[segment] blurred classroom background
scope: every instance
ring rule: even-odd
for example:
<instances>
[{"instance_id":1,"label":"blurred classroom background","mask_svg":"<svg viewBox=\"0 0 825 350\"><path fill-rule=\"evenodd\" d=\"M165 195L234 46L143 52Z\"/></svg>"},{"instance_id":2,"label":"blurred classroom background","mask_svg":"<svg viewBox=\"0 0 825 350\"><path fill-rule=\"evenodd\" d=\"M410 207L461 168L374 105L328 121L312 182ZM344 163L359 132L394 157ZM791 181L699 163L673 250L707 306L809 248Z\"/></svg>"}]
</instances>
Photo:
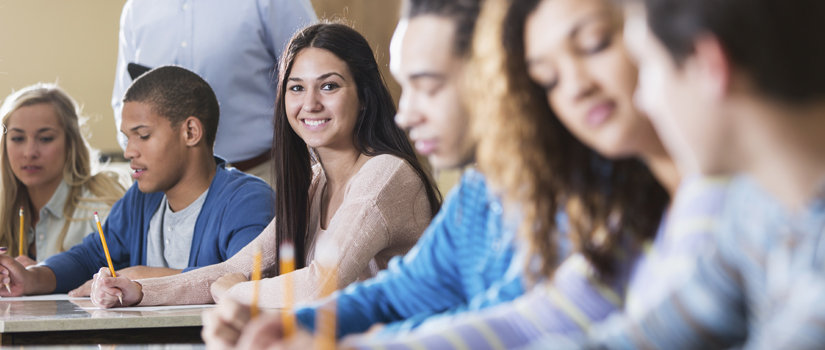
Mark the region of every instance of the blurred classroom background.
<instances>
[{"instance_id":1,"label":"blurred classroom background","mask_svg":"<svg viewBox=\"0 0 825 350\"><path fill-rule=\"evenodd\" d=\"M43 0L0 0L0 94L3 98L14 90L38 82L56 82L72 95L83 107L83 113L87 118L86 135L92 146L113 159L122 159L122 151L117 143L115 126L110 103L114 80L120 13L126 0L87 0L65 1ZM400 88L389 73L389 43L399 15L401 0L311 0L319 19L337 19L354 26L370 41L393 97L398 100ZM457 181L458 172L438 173L439 186L444 194Z\"/></svg>"}]
</instances>

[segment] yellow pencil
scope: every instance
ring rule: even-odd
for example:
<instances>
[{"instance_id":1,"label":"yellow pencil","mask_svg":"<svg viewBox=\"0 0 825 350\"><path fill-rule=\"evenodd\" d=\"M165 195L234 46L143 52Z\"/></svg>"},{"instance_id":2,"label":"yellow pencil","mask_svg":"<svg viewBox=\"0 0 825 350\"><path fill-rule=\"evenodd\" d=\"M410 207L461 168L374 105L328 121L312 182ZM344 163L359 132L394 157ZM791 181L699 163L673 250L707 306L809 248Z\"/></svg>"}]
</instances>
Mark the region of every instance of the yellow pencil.
<instances>
[{"instance_id":1,"label":"yellow pencil","mask_svg":"<svg viewBox=\"0 0 825 350\"><path fill-rule=\"evenodd\" d=\"M19 256L23 256L24 252L25 239L24 232L24 211L22 205L19 209L19 224L20 222L19 229Z\"/></svg>"},{"instance_id":2,"label":"yellow pencil","mask_svg":"<svg viewBox=\"0 0 825 350\"><path fill-rule=\"evenodd\" d=\"M112 276L113 277L117 277L111 258L101 224L98 214L98 212L94 212L94 216L103 248L107 261L108 267ZM118 296L121 305L123 304L121 296Z\"/></svg>"},{"instance_id":3,"label":"yellow pencil","mask_svg":"<svg viewBox=\"0 0 825 350\"><path fill-rule=\"evenodd\" d=\"M336 318L337 302L333 300L319 308L316 322L315 349L326 350L334 350L336 345ZM323 284L322 297L325 297L333 293L337 288L337 267L334 266L324 273L326 277Z\"/></svg>"},{"instance_id":4,"label":"yellow pencil","mask_svg":"<svg viewBox=\"0 0 825 350\"><path fill-rule=\"evenodd\" d=\"M256 318L259 313L258 303L259 293L259 282L261 278L262 270L262 251L259 245L256 252L254 256L252 276L251 277L253 281L253 291L252 300L251 304L250 309L251 318Z\"/></svg>"},{"instance_id":5,"label":"yellow pencil","mask_svg":"<svg viewBox=\"0 0 825 350\"><path fill-rule=\"evenodd\" d=\"M292 244L287 242L283 242L280 247L280 258L279 267L280 275L284 275L284 292L285 310L282 314L283 319L282 320L284 333L284 337L289 337L294 333L295 325L294 317L292 313L292 308L294 301L293 293L294 289L292 281L293 276L289 273L295 270L294 253L294 248Z\"/></svg>"}]
</instances>

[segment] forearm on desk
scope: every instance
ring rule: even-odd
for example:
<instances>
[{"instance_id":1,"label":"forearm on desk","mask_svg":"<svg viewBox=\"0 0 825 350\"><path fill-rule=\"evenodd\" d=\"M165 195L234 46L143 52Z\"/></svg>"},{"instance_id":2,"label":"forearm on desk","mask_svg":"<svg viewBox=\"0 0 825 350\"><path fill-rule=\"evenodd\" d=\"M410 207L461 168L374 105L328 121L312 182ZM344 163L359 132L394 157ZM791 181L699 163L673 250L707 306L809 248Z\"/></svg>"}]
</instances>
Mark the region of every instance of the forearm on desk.
<instances>
[{"instance_id":1,"label":"forearm on desk","mask_svg":"<svg viewBox=\"0 0 825 350\"><path fill-rule=\"evenodd\" d=\"M179 274L184 270L161 267L137 266L133 266L117 271L118 276L126 277L132 280L149 278L162 277Z\"/></svg>"},{"instance_id":2,"label":"forearm on desk","mask_svg":"<svg viewBox=\"0 0 825 350\"><path fill-rule=\"evenodd\" d=\"M26 282L24 286L24 294L27 295L46 294L54 292L56 288L56 276L52 269L45 266L30 266L27 270Z\"/></svg>"}]
</instances>

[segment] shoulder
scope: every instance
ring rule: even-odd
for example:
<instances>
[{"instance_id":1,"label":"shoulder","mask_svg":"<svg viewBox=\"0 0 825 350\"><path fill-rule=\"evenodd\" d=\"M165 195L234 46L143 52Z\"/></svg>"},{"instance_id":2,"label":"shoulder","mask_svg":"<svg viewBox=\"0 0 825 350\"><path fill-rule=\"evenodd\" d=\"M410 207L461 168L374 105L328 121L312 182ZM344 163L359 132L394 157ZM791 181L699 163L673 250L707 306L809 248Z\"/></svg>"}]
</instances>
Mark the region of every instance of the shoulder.
<instances>
[{"instance_id":1,"label":"shoulder","mask_svg":"<svg viewBox=\"0 0 825 350\"><path fill-rule=\"evenodd\" d=\"M272 193L271 187L261 179L255 176L247 174L233 168L228 169L221 166L218 166L212 183L210 187L210 191L221 192L259 192L268 195Z\"/></svg>"},{"instance_id":2,"label":"shoulder","mask_svg":"<svg viewBox=\"0 0 825 350\"><path fill-rule=\"evenodd\" d=\"M485 176L477 170L471 168L465 171L462 175L460 182L450 191L445 200L442 209L451 219L456 221L460 226L469 223L465 220L484 220L487 211L491 210L491 206L499 206L498 200L489 188Z\"/></svg>"},{"instance_id":3,"label":"shoulder","mask_svg":"<svg viewBox=\"0 0 825 350\"><path fill-rule=\"evenodd\" d=\"M419 189L423 186L423 182L419 175L408 162L403 159L393 155L383 154L374 157L367 161L350 181L350 193L354 195L367 195L373 197L379 196L388 191L393 193Z\"/></svg>"}]
</instances>

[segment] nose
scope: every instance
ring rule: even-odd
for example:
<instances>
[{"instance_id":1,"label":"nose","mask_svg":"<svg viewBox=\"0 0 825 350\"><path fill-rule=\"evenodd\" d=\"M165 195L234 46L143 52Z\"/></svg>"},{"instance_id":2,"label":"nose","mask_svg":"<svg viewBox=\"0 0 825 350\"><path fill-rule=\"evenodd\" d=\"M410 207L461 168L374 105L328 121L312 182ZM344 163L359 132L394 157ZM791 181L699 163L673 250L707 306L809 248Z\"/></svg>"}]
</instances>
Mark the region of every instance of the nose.
<instances>
[{"instance_id":1,"label":"nose","mask_svg":"<svg viewBox=\"0 0 825 350\"><path fill-rule=\"evenodd\" d=\"M127 141L126 147L124 150L124 158L129 160L133 159L137 157L139 153L136 149L136 147L133 142L129 142Z\"/></svg>"},{"instance_id":2,"label":"nose","mask_svg":"<svg viewBox=\"0 0 825 350\"><path fill-rule=\"evenodd\" d=\"M314 113L318 112L323 110L323 105L320 100L317 91L313 89L308 89L304 96L303 104L302 108L305 112Z\"/></svg>"},{"instance_id":3,"label":"nose","mask_svg":"<svg viewBox=\"0 0 825 350\"><path fill-rule=\"evenodd\" d=\"M594 93L597 89L597 85L586 63L579 59L574 57L567 60L562 66L561 72L562 76L561 82L564 87L562 88L566 95L576 100L588 97Z\"/></svg>"},{"instance_id":4,"label":"nose","mask_svg":"<svg viewBox=\"0 0 825 350\"><path fill-rule=\"evenodd\" d=\"M27 158L32 158L30 159L38 158L40 154L39 147L38 143L33 140L30 138L26 142L24 148L24 156Z\"/></svg>"},{"instance_id":5,"label":"nose","mask_svg":"<svg viewBox=\"0 0 825 350\"><path fill-rule=\"evenodd\" d=\"M408 130L417 125L421 124L424 119L423 114L419 112L417 108L418 104L416 103L414 95L410 93L402 91L401 97L400 97L398 110L394 120L400 128Z\"/></svg>"}]
</instances>

